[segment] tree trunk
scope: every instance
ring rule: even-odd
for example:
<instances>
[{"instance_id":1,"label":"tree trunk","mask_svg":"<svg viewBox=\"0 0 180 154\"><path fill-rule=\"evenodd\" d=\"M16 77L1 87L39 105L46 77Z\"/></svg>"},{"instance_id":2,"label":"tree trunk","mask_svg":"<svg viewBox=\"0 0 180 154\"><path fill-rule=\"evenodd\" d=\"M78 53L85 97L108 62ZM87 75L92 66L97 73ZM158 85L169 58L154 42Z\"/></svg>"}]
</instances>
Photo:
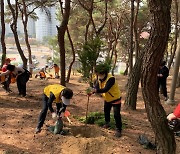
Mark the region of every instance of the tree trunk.
<instances>
[{"instance_id":1,"label":"tree trunk","mask_svg":"<svg viewBox=\"0 0 180 154\"><path fill-rule=\"evenodd\" d=\"M67 28L67 32L68 36L72 51L73 55L73 57L72 61L69 66L67 77L66 82L69 83L71 73L72 67L75 61L75 51L72 39L71 38L68 27ZM61 11L62 16L64 12L63 11L62 2L60 5Z\"/></svg>"},{"instance_id":2,"label":"tree trunk","mask_svg":"<svg viewBox=\"0 0 180 154\"><path fill-rule=\"evenodd\" d=\"M24 54L20 44L17 32L17 28L16 30L12 28L14 27L11 25L10 24L11 29L13 32L16 45L18 51L23 62L23 67L26 68L27 68L27 59Z\"/></svg>"},{"instance_id":3,"label":"tree trunk","mask_svg":"<svg viewBox=\"0 0 180 154\"><path fill-rule=\"evenodd\" d=\"M73 57L72 62L70 63L68 71L67 78L66 82L69 83L71 73L72 67L75 61L75 51L73 43L68 29L67 27L67 32L68 36L71 46Z\"/></svg>"},{"instance_id":4,"label":"tree trunk","mask_svg":"<svg viewBox=\"0 0 180 154\"><path fill-rule=\"evenodd\" d=\"M23 0L23 5L22 20L24 28L24 30L25 40L28 52L29 64L29 68L31 75L33 73L32 64L32 60L31 49L28 37L27 25L28 21L28 17L26 7L25 1Z\"/></svg>"},{"instance_id":5,"label":"tree trunk","mask_svg":"<svg viewBox=\"0 0 180 154\"><path fill-rule=\"evenodd\" d=\"M113 49L112 53L114 53L114 61L112 69L112 75L114 75L114 70L116 66L117 60L117 52L116 48L117 44L117 38L114 43L113 47L112 51ZM112 54L112 56L113 56L113 55ZM112 57L111 56L111 58L112 58ZM111 60L112 62L112 59Z\"/></svg>"},{"instance_id":6,"label":"tree trunk","mask_svg":"<svg viewBox=\"0 0 180 154\"><path fill-rule=\"evenodd\" d=\"M29 43L28 34L27 27L28 26L24 27L25 39L26 44L28 51L29 64L29 68L31 75L33 72L32 63L32 59L31 48Z\"/></svg>"},{"instance_id":7,"label":"tree trunk","mask_svg":"<svg viewBox=\"0 0 180 154\"><path fill-rule=\"evenodd\" d=\"M2 67L5 61L6 55L6 51L5 36L5 27L4 12L4 0L1 0L1 39L2 53L1 67Z\"/></svg>"},{"instance_id":8,"label":"tree trunk","mask_svg":"<svg viewBox=\"0 0 180 154\"><path fill-rule=\"evenodd\" d=\"M129 58L129 75L132 71L133 65L133 30L134 16L134 0L131 0L131 12L130 27L130 43Z\"/></svg>"},{"instance_id":9,"label":"tree trunk","mask_svg":"<svg viewBox=\"0 0 180 154\"><path fill-rule=\"evenodd\" d=\"M145 106L148 118L151 124L153 131L154 131L157 144L157 153L160 154L175 154L176 148L175 138L173 132L169 129L166 117L166 113L161 104L158 92L157 83L157 75L160 63L163 57L166 47L168 40L170 29L170 18L171 0L148 0L151 16L152 17L151 22L152 27L151 30L151 34L146 48L145 55L143 61L142 82L142 91L145 104Z\"/></svg>"},{"instance_id":10,"label":"tree trunk","mask_svg":"<svg viewBox=\"0 0 180 154\"><path fill-rule=\"evenodd\" d=\"M85 37L85 44L88 40L88 32L91 21L89 18L87 25L86 23Z\"/></svg>"},{"instance_id":11,"label":"tree trunk","mask_svg":"<svg viewBox=\"0 0 180 154\"><path fill-rule=\"evenodd\" d=\"M174 46L173 51L170 57L170 59L168 63L168 68L170 71L172 63L174 58L177 47L177 44L178 32L179 34L178 29L178 23L179 19L178 14L178 4L177 0L174 0L175 6L175 31Z\"/></svg>"},{"instance_id":12,"label":"tree trunk","mask_svg":"<svg viewBox=\"0 0 180 154\"><path fill-rule=\"evenodd\" d=\"M178 78L179 69L180 63L180 36L179 38L178 42L179 40L178 47L178 48L176 52L177 54L176 53L176 58L174 67L173 78L172 80L170 93L168 102L166 103L170 104L174 104L175 101L174 100L175 93L177 80Z\"/></svg>"},{"instance_id":13,"label":"tree trunk","mask_svg":"<svg viewBox=\"0 0 180 154\"><path fill-rule=\"evenodd\" d=\"M65 3L65 9L63 15L62 21L60 27L57 26L58 36L58 44L60 49L59 53L60 51L60 59L61 75L61 85L64 85L65 87L66 83L65 80L66 76L66 72L65 57L65 39L64 41L65 31L66 31L69 19L70 11L70 0L67 0L63 3ZM59 0L60 5L62 4L61 0Z\"/></svg>"},{"instance_id":14,"label":"tree trunk","mask_svg":"<svg viewBox=\"0 0 180 154\"><path fill-rule=\"evenodd\" d=\"M142 60L144 56L145 53L143 49L139 55L139 56L136 60L135 64L131 73L128 79L127 86L125 102L125 105L127 109L136 110L137 98L138 89L139 83L141 76Z\"/></svg>"},{"instance_id":15,"label":"tree trunk","mask_svg":"<svg viewBox=\"0 0 180 154\"><path fill-rule=\"evenodd\" d=\"M135 13L134 22L133 26L134 25L133 27L134 31L134 35L135 45L134 43L135 47L135 60L137 60L139 52L139 40L138 36L139 38L138 34L137 19L139 10L139 6L140 0L137 0L136 12Z\"/></svg>"},{"instance_id":16,"label":"tree trunk","mask_svg":"<svg viewBox=\"0 0 180 154\"><path fill-rule=\"evenodd\" d=\"M179 71L178 76L176 86L176 88L179 88L180 86L180 73Z\"/></svg>"},{"instance_id":17,"label":"tree trunk","mask_svg":"<svg viewBox=\"0 0 180 154\"><path fill-rule=\"evenodd\" d=\"M20 44L17 32L17 27L18 11L18 0L15 1L15 9L13 8L11 2L10 4L10 0L7 0L9 8L10 8L12 14L13 20L12 24L10 26L13 33L17 49L23 62L23 67L27 68L27 59L24 54Z\"/></svg>"},{"instance_id":18,"label":"tree trunk","mask_svg":"<svg viewBox=\"0 0 180 154\"><path fill-rule=\"evenodd\" d=\"M128 73L129 64L127 62L126 64L126 68L123 74L126 76Z\"/></svg>"}]
</instances>

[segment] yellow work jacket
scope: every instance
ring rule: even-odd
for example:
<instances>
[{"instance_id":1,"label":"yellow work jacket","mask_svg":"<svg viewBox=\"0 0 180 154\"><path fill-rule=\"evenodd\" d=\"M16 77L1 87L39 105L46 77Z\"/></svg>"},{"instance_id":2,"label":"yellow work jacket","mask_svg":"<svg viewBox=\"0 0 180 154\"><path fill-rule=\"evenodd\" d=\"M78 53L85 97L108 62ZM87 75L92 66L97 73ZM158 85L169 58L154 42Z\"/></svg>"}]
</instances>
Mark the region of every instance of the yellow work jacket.
<instances>
[{"instance_id":1,"label":"yellow work jacket","mask_svg":"<svg viewBox=\"0 0 180 154\"><path fill-rule=\"evenodd\" d=\"M118 85L115 79L115 82L113 86L112 86L108 92L102 94L102 96L106 102L111 102L117 100L121 97L121 93ZM114 76L111 75L109 73L105 81L101 82L102 81L99 81L99 85L100 89L103 89L105 86L108 80L112 77Z\"/></svg>"},{"instance_id":2,"label":"yellow work jacket","mask_svg":"<svg viewBox=\"0 0 180 154\"><path fill-rule=\"evenodd\" d=\"M65 89L65 87L61 85L56 84L54 85L50 85L44 88L44 93L47 97L51 97L50 96L51 91L54 95L56 99L54 101L55 103L59 103L62 102L61 97L60 99L60 95L63 89Z\"/></svg>"}]
</instances>

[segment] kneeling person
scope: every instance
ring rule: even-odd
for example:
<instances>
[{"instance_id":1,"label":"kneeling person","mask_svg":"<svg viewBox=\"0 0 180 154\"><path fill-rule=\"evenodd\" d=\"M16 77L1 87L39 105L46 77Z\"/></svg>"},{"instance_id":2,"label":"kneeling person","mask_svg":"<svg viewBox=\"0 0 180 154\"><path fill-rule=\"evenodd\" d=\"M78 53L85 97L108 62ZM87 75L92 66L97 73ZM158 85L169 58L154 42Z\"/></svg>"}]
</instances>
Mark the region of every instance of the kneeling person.
<instances>
[{"instance_id":1,"label":"kneeling person","mask_svg":"<svg viewBox=\"0 0 180 154\"><path fill-rule=\"evenodd\" d=\"M72 90L61 85L56 84L54 85L50 85L44 88L43 101L43 107L40 113L38 121L38 126L37 124L36 131L34 132L38 133L41 132L41 128L43 125L46 118L47 113L48 109L49 107L49 109L52 114L52 118L56 117L61 114L60 108L64 107L63 108L62 112L65 112L66 108L70 103L70 99L71 99L73 95L73 91ZM54 102L56 103L56 113L54 110L52 106L53 101Z\"/></svg>"}]
</instances>

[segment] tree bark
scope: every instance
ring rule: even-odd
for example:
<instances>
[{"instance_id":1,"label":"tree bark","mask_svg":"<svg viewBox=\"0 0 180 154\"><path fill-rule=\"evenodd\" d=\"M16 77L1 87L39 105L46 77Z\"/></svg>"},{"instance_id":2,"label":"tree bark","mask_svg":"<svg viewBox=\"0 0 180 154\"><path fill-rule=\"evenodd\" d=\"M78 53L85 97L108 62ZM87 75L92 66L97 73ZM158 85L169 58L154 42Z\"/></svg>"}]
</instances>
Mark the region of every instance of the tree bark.
<instances>
[{"instance_id":1,"label":"tree bark","mask_svg":"<svg viewBox=\"0 0 180 154\"><path fill-rule=\"evenodd\" d=\"M129 58L129 75L132 71L133 65L133 30L134 16L134 0L131 0L131 12L130 27L130 43Z\"/></svg>"},{"instance_id":2,"label":"tree bark","mask_svg":"<svg viewBox=\"0 0 180 154\"><path fill-rule=\"evenodd\" d=\"M66 76L66 72L65 57L65 41L64 39L66 29L67 31L68 20L69 22L70 10L70 3L71 1L69 0L67 0L63 3L65 3L65 7L62 20L60 27L57 26L58 36L58 44L60 49L59 53L60 51L60 59L61 75L61 82L60 80L61 85L65 85L64 86L66 85L66 80L65 82ZM59 0L60 6L62 2L60 1L62 0Z\"/></svg>"},{"instance_id":3,"label":"tree bark","mask_svg":"<svg viewBox=\"0 0 180 154\"><path fill-rule=\"evenodd\" d=\"M91 21L90 19L89 19L86 25L85 36L85 44L88 40L88 32Z\"/></svg>"},{"instance_id":4,"label":"tree bark","mask_svg":"<svg viewBox=\"0 0 180 154\"><path fill-rule=\"evenodd\" d=\"M175 154L176 148L175 138L173 132L169 129L164 108L162 107L159 96L157 85L157 75L160 63L163 57L166 47L168 40L171 25L170 24L170 18L171 0L148 0L151 16L152 17L151 22L152 27L151 30L151 34L146 48L145 55L143 61L142 82L142 91L145 104L145 106L148 118L151 124L153 131L154 131L157 144L157 153L160 154Z\"/></svg>"},{"instance_id":5,"label":"tree bark","mask_svg":"<svg viewBox=\"0 0 180 154\"><path fill-rule=\"evenodd\" d=\"M71 73L72 67L75 61L75 51L72 39L71 40L71 36L68 28L67 26L67 32L71 47L73 56L72 62L70 63L67 76L66 82L69 83ZM63 11L62 2L60 6L61 8L61 13L63 16Z\"/></svg>"},{"instance_id":6,"label":"tree bark","mask_svg":"<svg viewBox=\"0 0 180 154\"><path fill-rule=\"evenodd\" d=\"M22 0L23 4L23 9L21 13L22 13L22 21L24 28L24 30L25 40L28 52L29 64L29 68L31 75L33 73L32 64L32 54L30 45L29 40L27 28L28 20L27 7L25 3L25 0Z\"/></svg>"},{"instance_id":7,"label":"tree bark","mask_svg":"<svg viewBox=\"0 0 180 154\"><path fill-rule=\"evenodd\" d=\"M117 50L116 49L117 44L118 43L116 39L113 45L113 44L112 53L114 53L114 63L113 63L113 67L112 67L112 75L114 75L114 70L116 66L116 63L117 63L117 57L118 55L117 55ZM112 55L113 56L113 55ZM112 57L111 57L112 58ZM112 60L112 59L111 59Z\"/></svg>"},{"instance_id":8,"label":"tree bark","mask_svg":"<svg viewBox=\"0 0 180 154\"><path fill-rule=\"evenodd\" d=\"M137 95L138 91L139 83L141 76L142 60L144 56L145 52L144 51L146 50L141 51L141 52L136 60L135 64L130 75L128 79L127 86L125 102L126 109L136 110L137 99Z\"/></svg>"},{"instance_id":9,"label":"tree bark","mask_svg":"<svg viewBox=\"0 0 180 154\"><path fill-rule=\"evenodd\" d=\"M171 87L168 103L170 104L174 104L174 99L176 87L176 85L178 77L180 62L180 37L179 39L178 48L176 52L177 53L176 56L174 68L173 77L171 85Z\"/></svg>"},{"instance_id":10,"label":"tree bark","mask_svg":"<svg viewBox=\"0 0 180 154\"><path fill-rule=\"evenodd\" d=\"M126 64L126 68L123 74L126 76L127 74L128 76L128 71L129 65L127 61Z\"/></svg>"},{"instance_id":11,"label":"tree bark","mask_svg":"<svg viewBox=\"0 0 180 154\"><path fill-rule=\"evenodd\" d=\"M67 32L68 36L71 46L73 57L73 58L69 66L67 77L67 78L66 82L69 83L71 73L72 67L75 61L75 51L73 43L69 32L69 30L67 27Z\"/></svg>"},{"instance_id":12,"label":"tree bark","mask_svg":"<svg viewBox=\"0 0 180 154\"><path fill-rule=\"evenodd\" d=\"M179 88L180 86L180 73L179 71L178 76L176 86L176 88Z\"/></svg>"},{"instance_id":13,"label":"tree bark","mask_svg":"<svg viewBox=\"0 0 180 154\"><path fill-rule=\"evenodd\" d=\"M135 48L135 60L137 60L139 52L139 38L138 34L137 19L139 10L139 6L140 0L137 0L137 4L136 9L134 20L133 27L134 32L134 36L135 44L134 42Z\"/></svg>"},{"instance_id":14,"label":"tree bark","mask_svg":"<svg viewBox=\"0 0 180 154\"><path fill-rule=\"evenodd\" d=\"M1 39L2 53L1 67L2 67L5 61L6 55L6 51L5 36L5 27L4 12L4 0L1 0Z\"/></svg>"},{"instance_id":15,"label":"tree bark","mask_svg":"<svg viewBox=\"0 0 180 154\"><path fill-rule=\"evenodd\" d=\"M17 32L17 26L18 12L19 12L18 9L18 0L15 1L15 9L13 8L11 2L10 4L10 0L7 0L9 8L10 8L12 14L13 20L12 24L10 26L13 33L16 45L17 48L21 58L23 62L23 67L27 68L27 59L24 54L20 44Z\"/></svg>"},{"instance_id":16,"label":"tree bark","mask_svg":"<svg viewBox=\"0 0 180 154\"><path fill-rule=\"evenodd\" d=\"M178 23L179 19L178 12L178 4L177 0L174 0L175 6L175 31L174 46L173 51L170 57L170 59L168 63L168 68L170 71L172 63L176 52L177 46L177 44L178 32L179 34L178 29Z\"/></svg>"}]
</instances>

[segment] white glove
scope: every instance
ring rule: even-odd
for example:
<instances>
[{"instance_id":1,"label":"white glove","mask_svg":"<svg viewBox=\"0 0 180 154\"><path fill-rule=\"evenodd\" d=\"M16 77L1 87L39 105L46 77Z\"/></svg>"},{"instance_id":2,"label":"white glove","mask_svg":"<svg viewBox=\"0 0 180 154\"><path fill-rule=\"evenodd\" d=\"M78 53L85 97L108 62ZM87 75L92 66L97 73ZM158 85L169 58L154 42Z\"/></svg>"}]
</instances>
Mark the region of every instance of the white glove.
<instances>
[{"instance_id":1,"label":"white glove","mask_svg":"<svg viewBox=\"0 0 180 154\"><path fill-rule=\"evenodd\" d=\"M173 113L172 113L168 115L167 118L169 121L170 121L177 118Z\"/></svg>"},{"instance_id":2,"label":"white glove","mask_svg":"<svg viewBox=\"0 0 180 154\"><path fill-rule=\"evenodd\" d=\"M56 120L57 119L57 115L54 111L52 114L52 118Z\"/></svg>"}]
</instances>

